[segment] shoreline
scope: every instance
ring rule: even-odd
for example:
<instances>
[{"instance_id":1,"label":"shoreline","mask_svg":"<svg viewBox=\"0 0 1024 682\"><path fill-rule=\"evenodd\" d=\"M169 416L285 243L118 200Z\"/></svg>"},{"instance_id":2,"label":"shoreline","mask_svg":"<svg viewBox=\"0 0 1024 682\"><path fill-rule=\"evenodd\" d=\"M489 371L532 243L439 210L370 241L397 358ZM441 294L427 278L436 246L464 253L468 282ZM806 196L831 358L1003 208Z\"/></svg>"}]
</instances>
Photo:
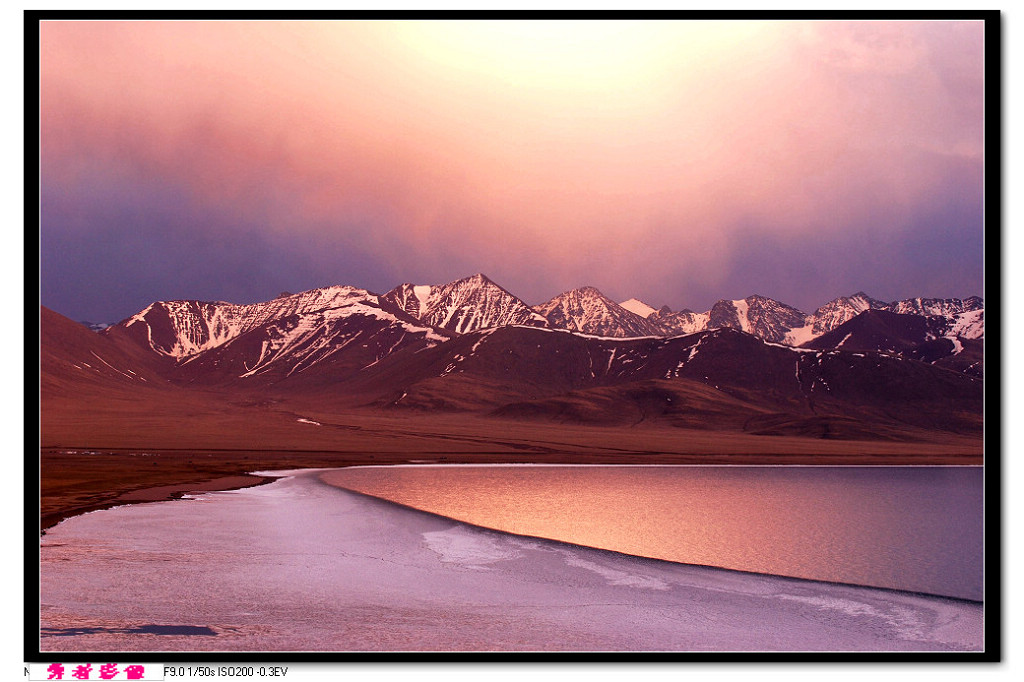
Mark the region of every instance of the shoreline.
<instances>
[{"instance_id":1,"label":"shoreline","mask_svg":"<svg viewBox=\"0 0 1024 682\"><path fill-rule=\"evenodd\" d=\"M273 477L244 474L246 475L225 476L196 483L159 486L141 489L125 493L111 500L73 508L64 509L40 516L40 535L46 535L46 530L55 526L64 520L92 512L125 505L176 500L190 494L236 490L268 484L278 479Z\"/></svg>"},{"instance_id":2,"label":"shoreline","mask_svg":"<svg viewBox=\"0 0 1024 682\"><path fill-rule=\"evenodd\" d=\"M564 452L554 453L493 451L452 453L440 456L433 452L385 453L279 450L97 448L65 446L40 449L40 504L37 510L41 533L67 518L115 506L176 499L188 493L238 489L267 483L276 479L251 474L255 472L295 469L417 465L665 465L764 466L983 466L983 457L970 455L954 456L881 455L750 453L693 454L638 452L633 454Z\"/></svg>"},{"instance_id":3,"label":"shoreline","mask_svg":"<svg viewBox=\"0 0 1024 682\"><path fill-rule=\"evenodd\" d=\"M329 481L321 475L316 477L322 484L359 496L371 499L409 511L491 532L498 533L528 540L537 540L582 548L615 556L632 558L678 566L682 566L756 577L776 579L798 583L813 583L821 585L886 591L909 596L943 600L982 606L986 603L984 599L974 599L908 589L806 577L741 569L717 565L673 560L639 554L588 544L584 544L550 536L516 532L500 527L484 525L462 518L425 509L379 495L366 492L334 482Z\"/></svg>"}]
</instances>

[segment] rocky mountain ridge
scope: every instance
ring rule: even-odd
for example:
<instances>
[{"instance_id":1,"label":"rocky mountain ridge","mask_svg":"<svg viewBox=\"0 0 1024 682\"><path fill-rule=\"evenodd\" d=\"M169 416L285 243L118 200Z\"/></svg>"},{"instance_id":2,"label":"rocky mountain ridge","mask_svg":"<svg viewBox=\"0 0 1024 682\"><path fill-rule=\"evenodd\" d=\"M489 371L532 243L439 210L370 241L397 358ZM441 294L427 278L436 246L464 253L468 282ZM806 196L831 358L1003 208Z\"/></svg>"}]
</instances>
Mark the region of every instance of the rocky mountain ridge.
<instances>
[{"instance_id":1,"label":"rocky mountain ridge","mask_svg":"<svg viewBox=\"0 0 1024 682\"><path fill-rule=\"evenodd\" d=\"M799 348L764 340L751 333L726 327L670 337L615 338L547 327L504 325L459 334L423 325L402 310L357 291L337 292L330 308L312 310L331 297L322 293L282 307L288 314L251 327L222 315L219 319L242 331L217 345L178 356L168 350L167 339L151 327L168 310L202 311L203 307L154 306L99 335L43 308L42 396L63 405L134 399L181 401L208 396L255 409L291 399L321 405L321 409L369 409L379 413L470 413L504 418L632 427L639 425L739 431L759 435L796 435L822 438L899 440L921 438L932 431L978 434L982 426L983 376L926 354L921 339L947 330L934 318L869 310L845 324L865 326L865 334L850 326L834 330L843 336L824 348ZM874 331L901 337L902 345L895 349ZM966 339L961 357L976 351ZM215 325L206 342L225 329Z\"/></svg>"},{"instance_id":2,"label":"rocky mountain ridge","mask_svg":"<svg viewBox=\"0 0 1024 682\"><path fill-rule=\"evenodd\" d=\"M767 340L797 347L833 330L866 310L882 310L894 313L946 318L950 329L956 328L964 338L978 339L984 336L983 312L985 303L980 297L974 296L963 299L912 298L888 303L873 298L861 291L851 296L837 297L808 314L786 304L764 296L754 295L738 300L719 300L705 313L697 313L687 309L675 313L666 307L659 310L633 298L636 310L651 311L644 317L660 327L664 336L727 327L747 332Z\"/></svg>"},{"instance_id":3,"label":"rocky mountain ridge","mask_svg":"<svg viewBox=\"0 0 1024 682\"><path fill-rule=\"evenodd\" d=\"M603 295L600 291L593 287L584 287L558 295L547 302L534 307L535 311L547 319L551 327L601 336L621 337L665 336L662 326L643 317Z\"/></svg>"},{"instance_id":4,"label":"rocky mountain ridge","mask_svg":"<svg viewBox=\"0 0 1024 682\"><path fill-rule=\"evenodd\" d=\"M720 300L707 312L659 310L635 300L619 305L591 286L573 290L533 307L480 273L445 285L402 284L382 295L352 286L332 286L295 294L284 293L269 301L246 305L222 302L160 301L98 334L149 351L176 368L170 376L179 383L224 384L239 381L346 381L395 355L416 355L464 336L484 335L468 349L474 353L487 336L498 329L528 327L611 341L644 338L662 340L725 329L735 330L765 343L788 347L882 353L943 366L982 377L983 299L911 299L886 304L861 293L832 300L809 316L783 303L757 294L740 300ZM453 372L469 354L451 361ZM879 322L878 314L894 316Z\"/></svg>"},{"instance_id":5,"label":"rocky mountain ridge","mask_svg":"<svg viewBox=\"0 0 1024 682\"><path fill-rule=\"evenodd\" d=\"M402 284L380 297L379 301L390 303L424 324L460 334L480 329L511 325L549 326L549 321L521 300L480 273L443 285L415 285L408 283Z\"/></svg>"},{"instance_id":6,"label":"rocky mountain ridge","mask_svg":"<svg viewBox=\"0 0 1024 682\"><path fill-rule=\"evenodd\" d=\"M269 301L246 305L222 302L178 301L157 302L116 325L88 325L99 333L112 326L130 327L141 320L157 331L151 343L155 351L178 358L206 350L272 319L348 305L358 301L410 322L458 334L500 326L521 325L566 329L589 334L626 338L637 336L670 336L726 327L749 333L772 342L800 345L827 333L866 310L883 310L899 314L945 317L964 339L984 337L984 300L976 296L963 299L915 298L886 303L860 292L848 297L838 297L808 314L775 299L755 294L742 299L717 301L708 311L656 309L635 298L618 304L593 287L584 287L559 294L546 302L532 307L484 275L479 273L444 285L401 284L382 296L353 286L324 287L297 294L283 293Z\"/></svg>"}]
</instances>

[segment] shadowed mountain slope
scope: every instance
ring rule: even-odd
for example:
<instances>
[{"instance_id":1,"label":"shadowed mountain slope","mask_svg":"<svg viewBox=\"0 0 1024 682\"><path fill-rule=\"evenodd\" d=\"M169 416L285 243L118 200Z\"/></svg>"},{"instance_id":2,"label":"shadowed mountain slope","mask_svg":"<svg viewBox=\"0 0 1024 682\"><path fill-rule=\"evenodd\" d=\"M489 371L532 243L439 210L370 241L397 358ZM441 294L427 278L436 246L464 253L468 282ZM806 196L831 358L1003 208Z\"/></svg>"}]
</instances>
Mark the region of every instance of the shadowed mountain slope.
<instances>
[{"instance_id":1,"label":"shadowed mountain slope","mask_svg":"<svg viewBox=\"0 0 1024 682\"><path fill-rule=\"evenodd\" d=\"M40 352L40 379L43 395L64 394L78 388L114 387L123 389L141 388L167 383L166 377L174 371L173 363L152 354L132 343L124 343L104 336L41 305L39 318L41 343Z\"/></svg>"},{"instance_id":2,"label":"shadowed mountain slope","mask_svg":"<svg viewBox=\"0 0 1024 682\"><path fill-rule=\"evenodd\" d=\"M558 331L505 327L489 332L466 335L420 353L397 353L354 378L350 388L365 395L377 407L390 409L491 411L500 416L571 419L597 423L606 417L612 423L629 422L638 405L664 402L678 424L703 424L708 428L733 428L752 417L787 416L796 419L835 417L975 433L980 426L982 381L953 371L879 354L800 350L766 343L746 333L725 329L669 339L604 339Z\"/></svg>"},{"instance_id":3,"label":"shadowed mountain slope","mask_svg":"<svg viewBox=\"0 0 1024 682\"><path fill-rule=\"evenodd\" d=\"M881 352L970 374L975 377L982 377L984 370L984 340L972 336L983 334L983 311L972 311L944 316L925 317L914 314L901 314L875 309L867 310L830 331L805 344L805 348Z\"/></svg>"}]
</instances>

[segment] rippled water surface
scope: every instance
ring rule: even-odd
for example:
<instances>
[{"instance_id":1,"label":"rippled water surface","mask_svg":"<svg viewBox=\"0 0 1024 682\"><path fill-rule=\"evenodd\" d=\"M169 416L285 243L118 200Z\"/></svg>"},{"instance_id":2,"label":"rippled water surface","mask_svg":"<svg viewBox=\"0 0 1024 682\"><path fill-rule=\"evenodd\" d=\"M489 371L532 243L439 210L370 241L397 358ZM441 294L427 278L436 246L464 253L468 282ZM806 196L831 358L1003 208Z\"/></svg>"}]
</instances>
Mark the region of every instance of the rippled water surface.
<instances>
[{"instance_id":1,"label":"rippled water surface","mask_svg":"<svg viewBox=\"0 0 1024 682\"><path fill-rule=\"evenodd\" d=\"M771 574L906 590L977 600L983 599L983 516L981 467L852 467L534 466L416 466L351 468L324 473L323 481L485 527L660 559Z\"/></svg>"}]
</instances>

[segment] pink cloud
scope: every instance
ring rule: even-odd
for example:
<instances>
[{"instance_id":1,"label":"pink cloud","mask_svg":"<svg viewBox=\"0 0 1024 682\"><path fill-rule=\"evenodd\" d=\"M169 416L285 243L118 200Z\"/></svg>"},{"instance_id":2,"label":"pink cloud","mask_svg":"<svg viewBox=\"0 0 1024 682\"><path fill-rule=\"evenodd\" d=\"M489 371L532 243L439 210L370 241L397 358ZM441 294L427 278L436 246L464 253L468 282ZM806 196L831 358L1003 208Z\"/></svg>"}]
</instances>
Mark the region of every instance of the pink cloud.
<instances>
[{"instance_id":1,"label":"pink cloud","mask_svg":"<svg viewBox=\"0 0 1024 682\"><path fill-rule=\"evenodd\" d=\"M486 45L470 43L463 67L418 51L409 34L384 23L165 22L56 22L43 24L41 64L44 172L48 181L70 183L101 166L186 187L198 198L264 218L267 230L340 230L356 215L377 226L353 237L365 244L396 247L394 260L443 259L449 244L458 243L466 256L524 264L541 261L568 277L585 277L600 254L602 273L621 282L634 275L648 248L667 249L700 276L712 278L732 251L737 230L754 224L785 237L881 228L863 222L886 206L895 231L936 186L935 157L979 158L980 148L981 24L915 23L772 23L748 28L742 41L723 32L723 49L694 33L661 26L633 76L610 78L606 91L581 62L571 67L592 80L574 86L568 67L546 77L543 60L488 57ZM657 268L671 268L672 260L659 253ZM539 69L534 80L523 76L527 67Z\"/></svg>"}]
</instances>

